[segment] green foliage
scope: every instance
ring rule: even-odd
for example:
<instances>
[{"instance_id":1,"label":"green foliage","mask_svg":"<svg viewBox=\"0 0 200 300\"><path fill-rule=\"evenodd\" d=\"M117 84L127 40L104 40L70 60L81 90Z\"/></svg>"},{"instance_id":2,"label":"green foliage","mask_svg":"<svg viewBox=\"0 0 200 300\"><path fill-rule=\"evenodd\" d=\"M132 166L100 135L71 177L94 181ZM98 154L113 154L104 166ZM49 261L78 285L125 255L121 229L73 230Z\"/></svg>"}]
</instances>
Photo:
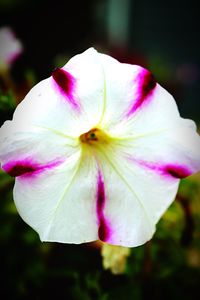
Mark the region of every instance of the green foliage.
<instances>
[{"instance_id":1,"label":"green foliage","mask_svg":"<svg viewBox=\"0 0 200 300\"><path fill-rule=\"evenodd\" d=\"M16 107L16 103L15 98L12 92L10 91L6 93L8 94L3 94L1 90L0 91L0 127L4 122L5 121L11 119L15 108Z\"/></svg>"},{"instance_id":2,"label":"green foliage","mask_svg":"<svg viewBox=\"0 0 200 300\"><path fill-rule=\"evenodd\" d=\"M10 90L7 94L3 94L0 90L0 110L1 112L5 112L9 110L13 110L15 108L16 104L13 93Z\"/></svg>"}]
</instances>

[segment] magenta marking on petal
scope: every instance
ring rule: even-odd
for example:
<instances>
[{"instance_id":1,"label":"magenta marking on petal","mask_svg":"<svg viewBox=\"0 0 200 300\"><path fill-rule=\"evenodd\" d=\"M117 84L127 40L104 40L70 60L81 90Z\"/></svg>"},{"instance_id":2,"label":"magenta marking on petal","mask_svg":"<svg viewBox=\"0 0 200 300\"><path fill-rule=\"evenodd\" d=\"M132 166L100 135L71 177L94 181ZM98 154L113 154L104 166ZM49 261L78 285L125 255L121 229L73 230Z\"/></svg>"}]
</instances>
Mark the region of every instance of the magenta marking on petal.
<instances>
[{"instance_id":1,"label":"magenta marking on petal","mask_svg":"<svg viewBox=\"0 0 200 300\"><path fill-rule=\"evenodd\" d=\"M181 179L189 176L193 173L187 167L176 164L166 164L152 163L141 160L129 158L129 160L138 164L155 172L159 174L159 175L166 176L177 179Z\"/></svg>"},{"instance_id":2,"label":"magenta marking on petal","mask_svg":"<svg viewBox=\"0 0 200 300\"><path fill-rule=\"evenodd\" d=\"M13 177L26 176L31 176L46 169L49 169L57 166L57 165L61 163L61 161L56 161L49 163L45 165L39 165L38 163L34 162L29 159L25 159L23 160L11 161L2 166L2 169L11 176Z\"/></svg>"},{"instance_id":3,"label":"magenta marking on petal","mask_svg":"<svg viewBox=\"0 0 200 300\"><path fill-rule=\"evenodd\" d=\"M136 110L144 104L152 93L154 89L156 86L156 82L154 76L148 71L144 69L138 76L136 80L138 88L138 90L136 94L136 98L132 99L134 100L134 104L132 106L129 110L127 114L128 117L132 115Z\"/></svg>"},{"instance_id":4,"label":"magenta marking on petal","mask_svg":"<svg viewBox=\"0 0 200 300\"><path fill-rule=\"evenodd\" d=\"M181 179L187 177L191 175L192 173L189 169L184 166L176 165L168 165L164 167L164 171L171 176L175 178Z\"/></svg>"},{"instance_id":5,"label":"magenta marking on petal","mask_svg":"<svg viewBox=\"0 0 200 300\"><path fill-rule=\"evenodd\" d=\"M60 92L62 93L72 106L74 108L78 110L80 109L79 106L79 105L74 98L73 91L74 93L75 84L75 80L73 76L68 72L65 70L61 68L57 68L52 72L52 76L54 80L59 88Z\"/></svg>"},{"instance_id":6,"label":"magenta marking on petal","mask_svg":"<svg viewBox=\"0 0 200 300\"><path fill-rule=\"evenodd\" d=\"M99 227L98 232L99 239L103 241L107 241L110 235L110 229L106 220L103 212L105 205L106 198L105 194L105 190L104 183L102 175L99 170L98 174L97 189L97 194L96 199L97 197L97 203L96 207L98 220Z\"/></svg>"},{"instance_id":7,"label":"magenta marking on petal","mask_svg":"<svg viewBox=\"0 0 200 300\"><path fill-rule=\"evenodd\" d=\"M155 87L156 86L156 82L154 76L148 71L146 72L144 72L143 79L142 78L141 93L141 98L142 100L149 95L150 91L151 93L152 91Z\"/></svg>"},{"instance_id":8,"label":"magenta marking on petal","mask_svg":"<svg viewBox=\"0 0 200 300\"><path fill-rule=\"evenodd\" d=\"M6 173L7 172L10 176L14 177L17 177L28 173L32 173L39 169L38 168L37 165L31 163L27 161L28 162L14 162L8 163L2 167Z\"/></svg>"},{"instance_id":9,"label":"magenta marking on petal","mask_svg":"<svg viewBox=\"0 0 200 300\"><path fill-rule=\"evenodd\" d=\"M97 210L98 214L101 214L103 209L105 205L105 192L103 179L101 174L99 171L98 177L98 181L97 198Z\"/></svg>"},{"instance_id":10,"label":"magenta marking on petal","mask_svg":"<svg viewBox=\"0 0 200 300\"><path fill-rule=\"evenodd\" d=\"M99 225L98 234L100 240L105 242L106 241L107 241L110 235L110 230L107 223L106 222L105 218L102 217L99 221Z\"/></svg>"}]
</instances>

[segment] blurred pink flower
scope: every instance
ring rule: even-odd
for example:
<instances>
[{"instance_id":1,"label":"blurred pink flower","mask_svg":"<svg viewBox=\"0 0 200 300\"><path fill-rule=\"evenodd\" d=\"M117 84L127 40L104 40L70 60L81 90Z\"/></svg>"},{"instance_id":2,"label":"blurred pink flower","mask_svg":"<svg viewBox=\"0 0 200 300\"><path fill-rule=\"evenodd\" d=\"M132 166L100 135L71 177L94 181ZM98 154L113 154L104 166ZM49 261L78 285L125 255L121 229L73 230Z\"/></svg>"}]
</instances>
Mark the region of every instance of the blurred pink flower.
<instances>
[{"instance_id":1,"label":"blurred pink flower","mask_svg":"<svg viewBox=\"0 0 200 300\"><path fill-rule=\"evenodd\" d=\"M12 64L23 51L23 47L21 42L16 38L11 28L7 27L4 27L0 28L0 72L2 72L9 69Z\"/></svg>"}]
</instances>

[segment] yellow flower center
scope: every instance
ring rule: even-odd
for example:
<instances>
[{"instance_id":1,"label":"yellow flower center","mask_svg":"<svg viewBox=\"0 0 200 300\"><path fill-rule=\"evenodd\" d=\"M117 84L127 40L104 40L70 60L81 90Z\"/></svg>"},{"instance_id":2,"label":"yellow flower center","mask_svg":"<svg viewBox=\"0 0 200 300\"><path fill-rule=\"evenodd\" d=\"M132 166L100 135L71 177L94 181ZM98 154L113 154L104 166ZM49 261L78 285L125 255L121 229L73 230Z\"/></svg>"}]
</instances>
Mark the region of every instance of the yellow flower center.
<instances>
[{"instance_id":1,"label":"yellow flower center","mask_svg":"<svg viewBox=\"0 0 200 300\"><path fill-rule=\"evenodd\" d=\"M103 144L107 144L109 142L109 138L107 134L105 132L98 128L93 128L87 132L80 135L80 140L83 144L84 143L91 145L96 145L100 143Z\"/></svg>"}]
</instances>

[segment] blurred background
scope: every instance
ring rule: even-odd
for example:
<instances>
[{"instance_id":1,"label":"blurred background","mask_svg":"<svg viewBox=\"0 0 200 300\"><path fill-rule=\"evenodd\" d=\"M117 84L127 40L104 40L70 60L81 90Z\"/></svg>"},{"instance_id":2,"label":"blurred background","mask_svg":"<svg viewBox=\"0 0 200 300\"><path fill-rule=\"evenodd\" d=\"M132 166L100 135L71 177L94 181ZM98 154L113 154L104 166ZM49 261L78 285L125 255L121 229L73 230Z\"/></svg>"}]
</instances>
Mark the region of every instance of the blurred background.
<instances>
[{"instance_id":1,"label":"blurred background","mask_svg":"<svg viewBox=\"0 0 200 300\"><path fill-rule=\"evenodd\" d=\"M54 68L64 65L70 57L92 46L98 50L113 56L122 62L138 64L149 69L154 75L158 82L175 97L182 117L194 119L199 126L200 120L200 37L199 14L196 1L172 0L165 1L153 0L86 0L82 1L20 0L0 0L0 124L11 118L16 105L22 100L31 87L41 80L49 76ZM23 222L17 213L12 199L13 179L0 172L0 239L1 275L0 294L3 299L45 299L53 296L63 299L81 300L162 299L196 299L195 295L199 293L200 277L200 173L182 181L177 198L158 224L157 231L153 239L147 244L137 248L129 249L97 243L81 245L69 245L41 243L36 233Z\"/></svg>"}]
</instances>

